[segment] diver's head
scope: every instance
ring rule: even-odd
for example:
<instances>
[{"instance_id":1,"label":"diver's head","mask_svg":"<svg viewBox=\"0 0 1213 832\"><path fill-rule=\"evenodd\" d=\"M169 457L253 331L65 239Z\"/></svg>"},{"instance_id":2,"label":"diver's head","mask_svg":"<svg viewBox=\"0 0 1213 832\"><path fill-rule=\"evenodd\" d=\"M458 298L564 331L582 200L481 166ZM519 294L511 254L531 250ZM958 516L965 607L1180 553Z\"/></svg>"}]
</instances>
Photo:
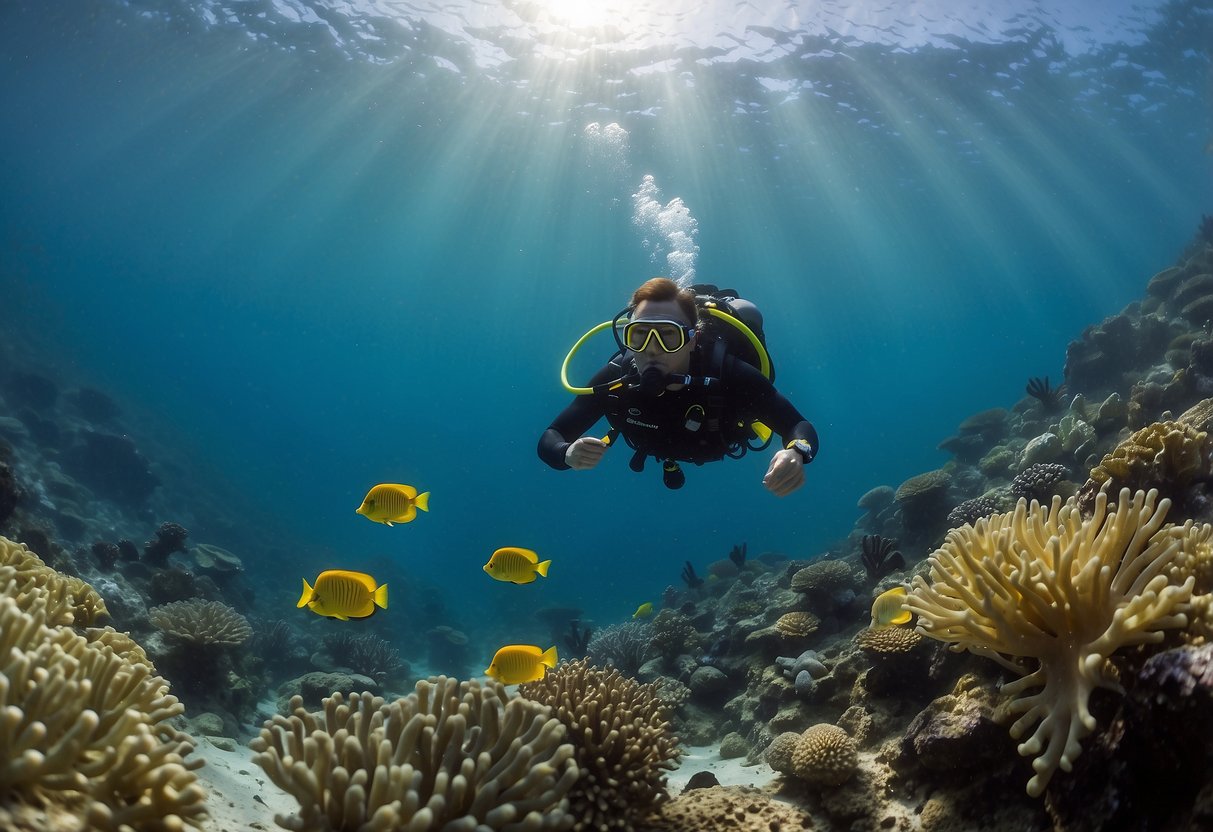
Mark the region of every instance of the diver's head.
<instances>
[{"instance_id":1,"label":"diver's head","mask_svg":"<svg viewBox=\"0 0 1213 832\"><path fill-rule=\"evenodd\" d=\"M649 369L651 379L658 370L664 375L689 373L691 355L697 336L697 310L694 291L687 289L681 289L674 281L661 277L651 279L638 288L632 297L628 321L624 327L622 342L633 357L636 369L643 377Z\"/></svg>"}]
</instances>

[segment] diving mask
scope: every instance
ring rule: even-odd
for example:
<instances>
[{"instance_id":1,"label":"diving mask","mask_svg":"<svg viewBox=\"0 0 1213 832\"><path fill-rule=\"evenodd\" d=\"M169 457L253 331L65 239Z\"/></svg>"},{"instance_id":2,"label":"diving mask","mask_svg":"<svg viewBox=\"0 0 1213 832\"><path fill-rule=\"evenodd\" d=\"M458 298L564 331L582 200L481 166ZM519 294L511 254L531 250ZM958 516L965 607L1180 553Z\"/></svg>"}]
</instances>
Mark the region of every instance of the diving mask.
<instances>
[{"instance_id":1,"label":"diving mask","mask_svg":"<svg viewBox=\"0 0 1213 832\"><path fill-rule=\"evenodd\" d=\"M616 330L621 346L636 353L644 351L655 337L659 348L668 353L679 352L695 333L695 327L676 321L663 319L651 320L630 320L622 326L622 335Z\"/></svg>"}]
</instances>

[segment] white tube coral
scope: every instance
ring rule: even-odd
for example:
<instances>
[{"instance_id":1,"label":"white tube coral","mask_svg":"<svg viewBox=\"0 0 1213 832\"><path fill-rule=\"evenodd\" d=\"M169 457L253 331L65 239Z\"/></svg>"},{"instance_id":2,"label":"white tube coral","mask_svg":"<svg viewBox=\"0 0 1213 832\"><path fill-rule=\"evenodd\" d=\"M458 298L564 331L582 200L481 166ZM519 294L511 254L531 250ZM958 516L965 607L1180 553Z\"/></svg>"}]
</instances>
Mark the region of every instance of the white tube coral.
<instances>
[{"instance_id":1,"label":"white tube coral","mask_svg":"<svg viewBox=\"0 0 1213 832\"><path fill-rule=\"evenodd\" d=\"M1163 526L1170 503L1154 490L1130 495L1126 488L1110 512L1106 493L1098 494L1092 518L1084 520L1074 498L1064 504L1055 497L1049 510L1021 499L1013 512L980 519L976 525L954 529L929 559L929 581L917 575L904 605L918 616L919 632L991 659L1022 676L1002 689L1013 697L1009 712L1020 715L1009 731L1018 740L1035 724L1035 730L1018 748L1020 755L1035 757L1027 792L1038 797L1058 768L1068 772L1081 751L1080 741L1097 726L1088 708L1089 695L1097 687L1120 689L1106 670L1106 659L1120 647L1159 641L1165 628L1185 627L1195 581L1184 566L1194 561L1198 546L1208 548L1213 526ZM1035 670L1015 660L1035 660Z\"/></svg>"}]
</instances>

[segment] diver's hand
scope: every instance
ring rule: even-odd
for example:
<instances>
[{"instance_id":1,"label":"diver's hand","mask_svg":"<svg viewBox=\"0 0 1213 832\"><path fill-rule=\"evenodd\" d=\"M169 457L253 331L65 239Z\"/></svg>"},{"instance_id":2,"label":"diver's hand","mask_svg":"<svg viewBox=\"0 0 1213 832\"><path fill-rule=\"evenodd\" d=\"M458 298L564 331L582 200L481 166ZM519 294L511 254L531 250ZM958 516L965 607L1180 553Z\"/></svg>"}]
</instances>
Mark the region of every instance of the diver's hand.
<instances>
[{"instance_id":1,"label":"diver's hand","mask_svg":"<svg viewBox=\"0 0 1213 832\"><path fill-rule=\"evenodd\" d=\"M804 483L805 478L803 457L798 451L791 449L784 449L775 453L767 472L763 480L764 486L775 495L781 497L789 495L801 487Z\"/></svg>"},{"instance_id":2,"label":"diver's hand","mask_svg":"<svg viewBox=\"0 0 1213 832\"><path fill-rule=\"evenodd\" d=\"M575 470L587 470L596 466L601 460L608 446L604 441L598 438L586 436L578 439L569 445L565 453L565 463Z\"/></svg>"}]
</instances>

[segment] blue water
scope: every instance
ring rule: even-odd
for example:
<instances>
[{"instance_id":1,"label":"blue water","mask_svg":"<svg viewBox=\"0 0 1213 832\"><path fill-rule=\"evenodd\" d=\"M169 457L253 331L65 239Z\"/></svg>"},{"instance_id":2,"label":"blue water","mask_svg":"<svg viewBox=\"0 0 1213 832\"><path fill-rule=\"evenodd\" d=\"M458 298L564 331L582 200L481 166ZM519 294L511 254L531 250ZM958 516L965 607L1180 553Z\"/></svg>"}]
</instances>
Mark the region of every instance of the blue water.
<instances>
[{"instance_id":1,"label":"blue water","mask_svg":"<svg viewBox=\"0 0 1213 832\"><path fill-rule=\"evenodd\" d=\"M608 624L677 582L684 559L705 565L744 540L750 551L817 556L852 529L859 495L947 462L936 446L972 411L1016 403L1029 376L1061 377L1067 342L1140 295L1150 274L1170 264L1213 204L1210 93L1213 3L715 3L609 3L605 22L536 3L185 2L9 2L0 7L1 298L6 323L41 343L48 357L168 424L202 470L224 472L232 539L212 541L240 550L241 529L275 532L291 555L245 552L262 607L290 616L301 578L330 567L369 568L381 579L444 599L454 623L492 639L541 638L528 608L572 604ZM738 287L761 306L781 388L819 428L823 447L801 492L780 501L761 489L767 454L690 470L682 492L667 492L655 470L633 475L621 450L592 473L552 472L535 458L536 438L568 400L557 379L561 358L581 332L616 313L639 282L669 270L668 252L682 251L698 279ZM403 528L374 525L353 514L367 487L386 480L432 491L432 511ZM490 583L479 567L499 545L527 545L554 561L550 579L525 588ZM694 226L693 247L671 227L638 227L633 198L648 173L665 204L679 198ZM604 338L578 356L582 379L613 349Z\"/></svg>"}]
</instances>

